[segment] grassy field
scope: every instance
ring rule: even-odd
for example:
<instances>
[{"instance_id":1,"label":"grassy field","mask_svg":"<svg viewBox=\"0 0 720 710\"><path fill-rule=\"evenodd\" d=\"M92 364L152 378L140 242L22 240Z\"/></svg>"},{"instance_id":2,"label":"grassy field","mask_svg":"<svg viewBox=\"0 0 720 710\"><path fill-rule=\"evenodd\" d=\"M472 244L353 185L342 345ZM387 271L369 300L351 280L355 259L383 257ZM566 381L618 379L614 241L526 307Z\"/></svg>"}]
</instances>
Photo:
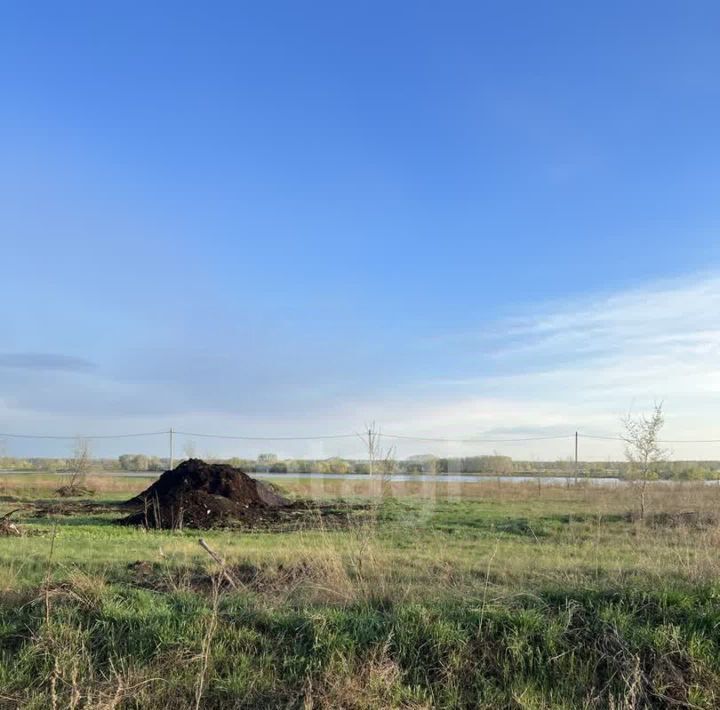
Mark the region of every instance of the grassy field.
<instances>
[{"instance_id":1,"label":"grassy field","mask_svg":"<svg viewBox=\"0 0 720 710\"><path fill-rule=\"evenodd\" d=\"M202 538L226 561L222 567L198 545L198 533L148 531L116 525L112 504L140 491L149 481L108 477L91 481L97 505L81 512L51 507L56 478L30 475L0 478L0 512L14 510L23 537L0 537L0 708L563 708L720 707L720 487L696 485L652 485L645 522L634 518L635 498L630 488L558 487L487 482L459 485L395 484L377 498L367 482L283 480L283 488L294 497L362 502L343 529L331 529L319 518L291 531L203 531Z\"/></svg>"}]
</instances>

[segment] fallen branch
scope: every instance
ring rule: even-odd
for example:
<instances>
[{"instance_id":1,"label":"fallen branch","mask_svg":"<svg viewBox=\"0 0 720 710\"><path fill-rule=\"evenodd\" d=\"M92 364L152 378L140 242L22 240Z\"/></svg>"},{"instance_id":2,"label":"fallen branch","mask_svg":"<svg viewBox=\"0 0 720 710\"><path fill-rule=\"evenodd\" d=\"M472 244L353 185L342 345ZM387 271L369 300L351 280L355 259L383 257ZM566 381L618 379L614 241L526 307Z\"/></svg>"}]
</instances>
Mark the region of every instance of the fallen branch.
<instances>
[{"instance_id":1,"label":"fallen branch","mask_svg":"<svg viewBox=\"0 0 720 710\"><path fill-rule=\"evenodd\" d=\"M234 589L238 589L238 584L226 569L225 560L210 548L204 539L200 537L199 542L200 545L221 568L221 573Z\"/></svg>"},{"instance_id":2,"label":"fallen branch","mask_svg":"<svg viewBox=\"0 0 720 710\"><path fill-rule=\"evenodd\" d=\"M9 520L10 516L23 509L19 508L18 509L14 509L0 517L0 535L11 536L21 536L22 532L18 526Z\"/></svg>"}]
</instances>

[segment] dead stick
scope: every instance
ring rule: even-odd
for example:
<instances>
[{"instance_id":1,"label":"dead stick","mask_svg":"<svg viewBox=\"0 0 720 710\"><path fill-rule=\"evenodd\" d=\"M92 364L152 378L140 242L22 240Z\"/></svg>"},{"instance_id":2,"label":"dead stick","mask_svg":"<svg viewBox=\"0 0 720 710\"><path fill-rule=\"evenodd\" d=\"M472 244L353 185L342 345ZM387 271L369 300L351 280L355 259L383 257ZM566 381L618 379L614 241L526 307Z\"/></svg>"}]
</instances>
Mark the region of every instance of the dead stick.
<instances>
[{"instance_id":1,"label":"dead stick","mask_svg":"<svg viewBox=\"0 0 720 710\"><path fill-rule=\"evenodd\" d=\"M226 569L224 560L210 548L204 539L200 538L199 541L200 546L207 552L214 561L220 565L222 574L235 590L238 588L236 582Z\"/></svg>"}]
</instances>

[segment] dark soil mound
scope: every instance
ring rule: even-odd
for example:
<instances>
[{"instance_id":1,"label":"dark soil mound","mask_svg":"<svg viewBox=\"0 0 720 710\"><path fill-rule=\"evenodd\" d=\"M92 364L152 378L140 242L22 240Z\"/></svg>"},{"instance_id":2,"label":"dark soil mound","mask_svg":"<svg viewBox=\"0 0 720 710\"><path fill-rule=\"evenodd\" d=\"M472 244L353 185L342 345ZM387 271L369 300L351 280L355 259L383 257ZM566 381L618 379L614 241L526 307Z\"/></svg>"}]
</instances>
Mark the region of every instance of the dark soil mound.
<instances>
[{"instance_id":1,"label":"dark soil mound","mask_svg":"<svg viewBox=\"0 0 720 710\"><path fill-rule=\"evenodd\" d=\"M251 517L264 510L285 507L290 503L269 486L250 477L241 470L225 464L210 464L198 459L189 459L172 470L164 472L159 479L137 497L130 500L126 505L136 507L136 511L121 522L155 528L177 529L185 527L205 528L229 524L235 520Z\"/></svg>"}]
</instances>

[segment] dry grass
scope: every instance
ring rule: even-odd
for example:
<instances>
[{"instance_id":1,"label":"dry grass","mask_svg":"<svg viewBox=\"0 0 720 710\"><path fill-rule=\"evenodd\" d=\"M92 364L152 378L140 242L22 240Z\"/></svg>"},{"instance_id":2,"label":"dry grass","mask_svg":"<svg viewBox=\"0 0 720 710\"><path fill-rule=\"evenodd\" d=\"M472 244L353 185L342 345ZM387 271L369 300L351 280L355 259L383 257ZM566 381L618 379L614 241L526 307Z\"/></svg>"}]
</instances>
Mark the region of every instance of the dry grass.
<instances>
[{"instance_id":1,"label":"dry grass","mask_svg":"<svg viewBox=\"0 0 720 710\"><path fill-rule=\"evenodd\" d=\"M392 484L391 497L341 531L324 527L322 518L292 533L211 531L203 533L237 584L234 590L198 543L195 533L147 532L114 526L103 514L20 520L29 533L0 549L0 694L0 707L153 708L295 707L314 708L571 708L720 707L720 641L718 637L720 585L720 487L692 484L651 484L644 525L632 517L636 504L632 489L483 482L461 485ZM327 481L319 495L315 482L287 477L282 487L297 496L365 498L372 492L367 481ZM119 486L102 494L127 498L147 484L141 479L101 479ZM27 492L25 476L9 483ZM40 479L32 484L46 496Z\"/></svg>"}]
</instances>

